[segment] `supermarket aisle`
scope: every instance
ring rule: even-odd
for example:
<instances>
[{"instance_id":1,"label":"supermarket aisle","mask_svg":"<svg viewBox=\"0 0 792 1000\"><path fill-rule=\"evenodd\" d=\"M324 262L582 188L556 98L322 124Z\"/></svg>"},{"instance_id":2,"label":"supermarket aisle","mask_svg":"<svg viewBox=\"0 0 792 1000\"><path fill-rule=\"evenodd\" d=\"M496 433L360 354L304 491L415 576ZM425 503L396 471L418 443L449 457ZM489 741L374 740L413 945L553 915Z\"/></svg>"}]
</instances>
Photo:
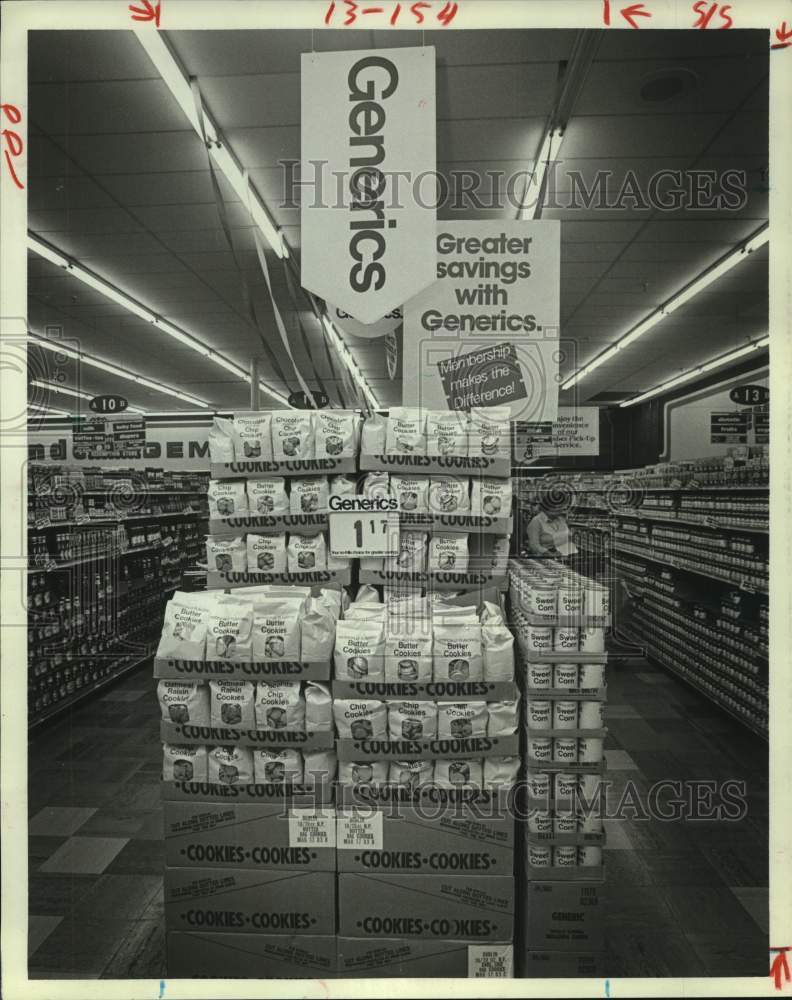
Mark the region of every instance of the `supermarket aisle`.
<instances>
[{"instance_id":1,"label":"supermarket aisle","mask_svg":"<svg viewBox=\"0 0 792 1000\"><path fill-rule=\"evenodd\" d=\"M666 822L633 818L609 823L605 976L765 975L767 970L767 747L674 678L649 665L610 669L608 756L611 804L620 799L629 781L643 804L657 780L745 780L749 812L740 822ZM155 689L148 664L97 699L35 736L30 749L30 976L35 977L160 977L165 974L161 889L162 860L159 790L160 756Z\"/></svg>"}]
</instances>

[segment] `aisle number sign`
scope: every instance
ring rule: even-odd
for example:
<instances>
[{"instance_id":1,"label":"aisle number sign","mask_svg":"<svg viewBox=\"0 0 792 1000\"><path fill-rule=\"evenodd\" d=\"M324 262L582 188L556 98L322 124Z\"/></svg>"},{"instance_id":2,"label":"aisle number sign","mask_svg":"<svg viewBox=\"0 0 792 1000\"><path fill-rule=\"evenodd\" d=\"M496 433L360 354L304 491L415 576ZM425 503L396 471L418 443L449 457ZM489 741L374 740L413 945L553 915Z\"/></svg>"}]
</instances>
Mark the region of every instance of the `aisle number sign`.
<instances>
[{"instance_id":1,"label":"aisle number sign","mask_svg":"<svg viewBox=\"0 0 792 1000\"><path fill-rule=\"evenodd\" d=\"M373 558L398 555L400 550L400 527L398 502L394 497L334 496L329 501L329 538L331 555L343 558Z\"/></svg>"},{"instance_id":2,"label":"aisle number sign","mask_svg":"<svg viewBox=\"0 0 792 1000\"><path fill-rule=\"evenodd\" d=\"M301 182L305 191L301 201L301 285L331 303L339 319L339 310L361 324L382 324L384 316L395 320L394 311L434 280L436 201L432 178L436 177L436 60L433 46L302 54L301 64Z\"/></svg>"}]
</instances>

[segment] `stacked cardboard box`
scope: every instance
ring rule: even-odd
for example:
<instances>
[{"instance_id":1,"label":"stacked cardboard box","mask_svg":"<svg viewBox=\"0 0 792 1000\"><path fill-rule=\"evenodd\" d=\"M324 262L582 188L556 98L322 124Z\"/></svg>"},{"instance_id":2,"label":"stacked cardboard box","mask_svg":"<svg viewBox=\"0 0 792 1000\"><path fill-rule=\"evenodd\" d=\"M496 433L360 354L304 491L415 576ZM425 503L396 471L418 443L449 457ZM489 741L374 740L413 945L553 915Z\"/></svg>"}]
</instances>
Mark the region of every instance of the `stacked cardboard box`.
<instances>
[{"instance_id":1,"label":"stacked cardboard box","mask_svg":"<svg viewBox=\"0 0 792 1000\"><path fill-rule=\"evenodd\" d=\"M527 810L521 827L523 904L520 916L521 974L528 976L596 976L603 944L603 806L605 673L604 634L609 622L608 594L600 585L548 560L533 560L510 565L511 618L519 646L520 676L524 699Z\"/></svg>"}]
</instances>

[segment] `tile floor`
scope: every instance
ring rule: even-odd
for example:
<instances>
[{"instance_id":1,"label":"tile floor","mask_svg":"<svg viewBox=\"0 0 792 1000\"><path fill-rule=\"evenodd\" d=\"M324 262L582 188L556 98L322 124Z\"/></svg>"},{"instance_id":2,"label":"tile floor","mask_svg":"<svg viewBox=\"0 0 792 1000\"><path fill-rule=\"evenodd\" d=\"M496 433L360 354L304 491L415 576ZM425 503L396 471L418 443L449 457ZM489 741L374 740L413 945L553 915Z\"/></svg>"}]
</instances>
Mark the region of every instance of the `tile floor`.
<instances>
[{"instance_id":1,"label":"tile floor","mask_svg":"<svg viewBox=\"0 0 792 1000\"><path fill-rule=\"evenodd\" d=\"M766 745L670 675L645 664L610 668L608 726L609 803L627 802L626 818L607 822L606 947L602 972L607 976L766 975L768 967L768 774ZM33 735L29 761L29 973L32 978L161 978L166 973L161 885L163 861L159 791L160 751L156 697L149 667L142 667L104 695ZM668 822L641 817L653 784L663 780L727 781L745 781L747 812L738 822L706 820Z\"/></svg>"}]
</instances>

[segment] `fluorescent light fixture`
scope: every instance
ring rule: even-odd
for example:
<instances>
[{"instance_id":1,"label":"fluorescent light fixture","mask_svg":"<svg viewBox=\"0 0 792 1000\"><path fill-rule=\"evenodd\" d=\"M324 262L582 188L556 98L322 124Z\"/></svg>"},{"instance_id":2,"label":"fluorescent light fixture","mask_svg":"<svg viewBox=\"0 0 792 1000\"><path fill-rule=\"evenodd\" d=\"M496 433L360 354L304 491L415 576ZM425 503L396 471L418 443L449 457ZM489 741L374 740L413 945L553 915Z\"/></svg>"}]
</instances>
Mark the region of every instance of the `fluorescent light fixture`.
<instances>
[{"instance_id":1,"label":"fluorescent light fixture","mask_svg":"<svg viewBox=\"0 0 792 1000\"><path fill-rule=\"evenodd\" d=\"M32 415L67 417L71 415L68 411L32 403L28 403L28 410L39 411L38 414L34 414Z\"/></svg>"},{"instance_id":2,"label":"fluorescent light fixture","mask_svg":"<svg viewBox=\"0 0 792 1000\"><path fill-rule=\"evenodd\" d=\"M322 320L324 328L332 345L347 367L355 382L360 388L372 409L380 409L380 403L371 389L343 339L337 332L333 323L327 315L323 315Z\"/></svg>"},{"instance_id":3,"label":"fluorescent light fixture","mask_svg":"<svg viewBox=\"0 0 792 1000\"><path fill-rule=\"evenodd\" d=\"M153 381L114 364L92 356L87 355L57 340L47 338L30 332L31 341L38 346L53 353L61 354L87 365L147 387L163 394L170 395L202 408L207 408L209 404L205 401L167 385ZM86 399L94 398L89 395L83 394Z\"/></svg>"},{"instance_id":4,"label":"fluorescent light fixture","mask_svg":"<svg viewBox=\"0 0 792 1000\"><path fill-rule=\"evenodd\" d=\"M182 330L118 288L81 265L51 245L41 240L33 233L28 233L28 247L52 263L63 268L87 285L128 310L175 340L242 379L250 383L250 375L245 369L194 337ZM117 366L81 355L81 360L121 377L129 378L202 407L208 406L207 402L165 387L137 375L133 375ZM262 382L260 389L282 404L288 405L287 398L274 389ZM58 346L55 350L70 353Z\"/></svg>"},{"instance_id":5,"label":"fluorescent light fixture","mask_svg":"<svg viewBox=\"0 0 792 1000\"><path fill-rule=\"evenodd\" d=\"M93 398L91 394L83 392L55 382L51 382L43 380L31 380L30 384L36 387L81 399L89 400Z\"/></svg>"},{"instance_id":6,"label":"fluorescent light fixture","mask_svg":"<svg viewBox=\"0 0 792 1000\"><path fill-rule=\"evenodd\" d=\"M532 217L536 218L541 208L540 196L543 189L549 164L557 158L563 138L563 129L551 127L546 132L543 138L537 158L534 164L533 170L529 177L518 213L518 220L524 219L533 205Z\"/></svg>"},{"instance_id":7,"label":"fluorescent light fixture","mask_svg":"<svg viewBox=\"0 0 792 1000\"><path fill-rule=\"evenodd\" d=\"M289 255L288 247L282 235L271 219L257 192L250 190L244 174L205 106L201 109L203 124L199 119L191 86L181 67L166 43L160 32L137 30L135 34L166 85L202 141L205 132L210 154L218 167L232 187L243 205L250 204L251 215L274 252L282 259Z\"/></svg>"},{"instance_id":8,"label":"fluorescent light fixture","mask_svg":"<svg viewBox=\"0 0 792 1000\"><path fill-rule=\"evenodd\" d=\"M742 357L769 345L769 335L765 337L706 362L689 371L676 376L637 396L620 403L620 408L628 407L660 394L664 393L678 385L696 378L707 372L740 359Z\"/></svg>"},{"instance_id":9,"label":"fluorescent light fixture","mask_svg":"<svg viewBox=\"0 0 792 1000\"><path fill-rule=\"evenodd\" d=\"M690 282L647 317L620 338L604 352L585 365L561 384L561 390L566 390L572 387L610 358L618 351L627 347L657 325L666 317L691 300L755 251L769 242L769 225L766 224L744 243L734 249Z\"/></svg>"}]
</instances>

